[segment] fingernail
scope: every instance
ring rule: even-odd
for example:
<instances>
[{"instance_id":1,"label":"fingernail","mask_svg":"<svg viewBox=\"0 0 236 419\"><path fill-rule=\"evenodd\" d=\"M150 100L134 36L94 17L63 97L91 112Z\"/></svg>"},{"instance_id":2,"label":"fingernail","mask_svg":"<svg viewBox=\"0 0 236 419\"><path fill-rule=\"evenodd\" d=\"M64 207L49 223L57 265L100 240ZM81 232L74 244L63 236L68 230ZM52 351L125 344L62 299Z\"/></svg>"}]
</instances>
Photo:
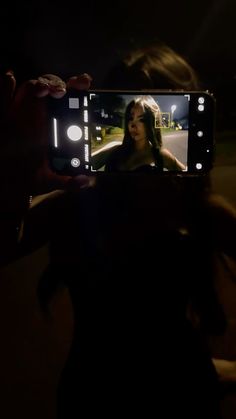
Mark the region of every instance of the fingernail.
<instances>
[{"instance_id":1,"label":"fingernail","mask_svg":"<svg viewBox=\"0 0 236 419\"><path fill-rule=\"evenodd\" d=\"M49 89L49 93L51 97L58 99L62 98L65 94L66 93L66 89Z\"/></svg>"},{"instance_id":2,"label":"fingernail","mask_svg":"<svg viewBox=\"0 0 236 419\"><path fill-rule=\"evenodd\" d=\"M14 73L13 70L10 69L5 72L5 76L12 77L14 77Z\"/></svg>"},{"instance_id":3,"label":"fingernail","mask_svg":"<svg viewBox=\"0 0 236 419\"><path fill-rule=\"evenodd\" d=\"M49 88L51 92L66 92L66 88L61 86L53 86L49 85Z\"/></svg>"}]
</instances>

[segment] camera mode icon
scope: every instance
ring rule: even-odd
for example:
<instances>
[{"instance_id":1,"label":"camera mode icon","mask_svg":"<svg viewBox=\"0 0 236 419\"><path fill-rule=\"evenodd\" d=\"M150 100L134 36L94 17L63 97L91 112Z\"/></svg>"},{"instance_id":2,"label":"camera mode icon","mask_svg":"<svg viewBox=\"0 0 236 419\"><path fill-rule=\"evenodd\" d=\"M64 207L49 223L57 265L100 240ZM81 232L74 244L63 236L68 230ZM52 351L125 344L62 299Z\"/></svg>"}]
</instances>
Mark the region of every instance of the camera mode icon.
<instances>
[{"instance_id":1,"label":"camera mode icon","mask_svg":"<svg viewBox=\"0 0 236 419\"><path fill-rule=\"evenodd\" d=\"M80 165L80 160L77 158L72 158L71 162L71 166L75 168L79 167Z\"/></svg>"},{"instance_id":2,"label":"camera mode icon","mask_svg":"<svg viewBox=\"0 0 236 419\"><path fill-rule=\"evenodd\" d=\"M203 112L204 110L204 105L203 104L199 104L198 106L198 110L199 112Z\"/></svg>"},{"instance_id":3,"label":"camera mode icon","mask_svg":"<svg viewBox=\"0 0 236 419\"><path fill-rule=\"evenodd\" d=\"M199 138L203 137L203 131L197 131L197 135Z\"/></svg>"},{"instance_id":4,"label":"camera mode icon","mask_svg":"<svg viewBox=\"0 0 236 419\"><path fill-rule=\"evenodd\" d=\"M200 104L204 104L205 100L204 97L199 97L198 100L199 105Z\"/></svg>"},{"instance_id":5,"label":"camera mode icon","mask_svg":"<svg viewBox=\"0 0 236 419\"><path fill-rule=\"evenodd\" d=\"M201 170L203 166L202 165L201 163L197 163L196 166L197 170Z\"/></svg>"}]
</instances>

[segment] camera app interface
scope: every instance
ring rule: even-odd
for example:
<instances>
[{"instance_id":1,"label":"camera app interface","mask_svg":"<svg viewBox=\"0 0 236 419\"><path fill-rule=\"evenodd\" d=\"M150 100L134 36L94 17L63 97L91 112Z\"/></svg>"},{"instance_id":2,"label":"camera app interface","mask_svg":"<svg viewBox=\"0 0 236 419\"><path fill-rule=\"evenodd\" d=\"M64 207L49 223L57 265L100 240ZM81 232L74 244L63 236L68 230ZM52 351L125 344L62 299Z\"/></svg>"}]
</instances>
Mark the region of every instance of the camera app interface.
<instances>
[{"instance_id":1,"label":"camera app interface","mask_svg":"<svg viewBox=\"0 0 236 419\"><path fill-rule=\"evenodd\" d=\"M90 105L90 127L91 149L91 170L96 171L140 171L153 168L166 171L186 171L188 167L188 144L189 122L189 95L158 95L122 94L106 92L102 93L91 93L88 98Z\"/></svg>"},{"instance_id":2,"label":"camera app interface","mask_svg":"<svg viewBox=\"0 0 236 419\"><path fill-rule=\"evenodd\" d=\"M69 94L60 100L53 100L51 109L52 121L51 163L52 168L60 173L72 175L80 173L101 172L165 172L201 172L211 167L213 151L213 130L214 100L208 95L203 93L171 92L158 92L158 94L121 92L92 92Z\"/></svg>"}]
</instances>

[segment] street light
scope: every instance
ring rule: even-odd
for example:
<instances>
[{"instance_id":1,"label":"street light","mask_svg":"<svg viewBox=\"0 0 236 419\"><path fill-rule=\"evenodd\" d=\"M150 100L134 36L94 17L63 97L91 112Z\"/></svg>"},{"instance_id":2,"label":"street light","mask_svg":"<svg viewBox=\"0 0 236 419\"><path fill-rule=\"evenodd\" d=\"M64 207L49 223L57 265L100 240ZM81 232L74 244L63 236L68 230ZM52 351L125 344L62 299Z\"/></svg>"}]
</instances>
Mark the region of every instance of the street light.
<instances>
[{"instance_id":1,"label":"street light","mask_svg":"<svg viewBox=\"0 0 236 419\"><path fill-rule=\"evenodd\" d=\"M177 107L174 103L171 107L171 126L173 126L173 116L175 111Z\"/></svg>"}]
</instances>

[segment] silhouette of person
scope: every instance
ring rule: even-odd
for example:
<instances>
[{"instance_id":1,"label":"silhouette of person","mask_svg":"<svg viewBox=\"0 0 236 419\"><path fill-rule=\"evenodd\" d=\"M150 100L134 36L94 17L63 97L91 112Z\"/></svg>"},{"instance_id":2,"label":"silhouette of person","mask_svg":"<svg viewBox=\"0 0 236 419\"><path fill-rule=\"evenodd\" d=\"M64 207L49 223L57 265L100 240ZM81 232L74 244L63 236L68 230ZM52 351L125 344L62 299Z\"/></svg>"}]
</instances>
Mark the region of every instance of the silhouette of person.
<instances>
[{"instance_id":1,"label":"silhouette of person","mask_svg":"<svg viewBox=\"0 0 236 419\"><path fill-rule=\"evenodd\" d=\"M34 229L40 214L38 208L34 220L34 209L27 213L27 194L43 192L57 188L66 188L65 193L54 194L43 223L46 228L50 224L50 264L39 285L39 296L43 306L54 291L58 283L62 282L68 287L74 311L74 336L69 356L61 376L58 391L58 418L69 418L79 414L86 417L101 413L104 417L139 414L147 416L157 414L168 417L178 414L183 418L220 418L217 375L202 333L202 327L222 329L225 323L212 286L211 257L215 246L235 257L235 247L231 245L223 229L217 229L219 219L232 227L236 218L233 209L209 196L204 178L194 180L194 191L192 179L152 178L139 172L135 178L120 174L98 177L95 187L89 188L92 180L85 177L77 179L58 177L47 171L44 162L44 154L47 137L45 129L45 97L50 94L59 97L65 93L66 84L49 75L21 86L13 98L6 127L2 126L10 145L20 138L22 142L18 148L24 150L24 168L19 163L23 155L14 155L18 170L7 181L5 176L2 188L7 199L3 211L14 209L14 216L8 225L18 226L18 219L25 215L24 230L19 244L12 244L4 225L4 236L8 244L4 261L9 260L25 250L35 245ZM197 330L187 316L189 300L197 313L202 326ZM27 164L27 147L32 146L32 138L42 152ZM183 63L183 71L173 71L173 75L184 74L184 69L191 69L173 52L168 49L173 63ZM81 80L73 77L66 87L81 88ZM119 87L119 77L125 80L124 72L118 72L117 83L113 72L113 88ZM12 192L16 189L21 200L17 201ZM86 75L82 81L88 87L89 81ZM7 147L4 143L2 147L6 157ZM6 183L11 187L11 194L7 192ZM137 73L146 76L137 66ZM75 193L76 181L80 193ZM4 175L6 164L1 167ZM178 361L173 363L173 354ZM190 80L194 79L190 70Z\"/></svg>"}]
</instances>

